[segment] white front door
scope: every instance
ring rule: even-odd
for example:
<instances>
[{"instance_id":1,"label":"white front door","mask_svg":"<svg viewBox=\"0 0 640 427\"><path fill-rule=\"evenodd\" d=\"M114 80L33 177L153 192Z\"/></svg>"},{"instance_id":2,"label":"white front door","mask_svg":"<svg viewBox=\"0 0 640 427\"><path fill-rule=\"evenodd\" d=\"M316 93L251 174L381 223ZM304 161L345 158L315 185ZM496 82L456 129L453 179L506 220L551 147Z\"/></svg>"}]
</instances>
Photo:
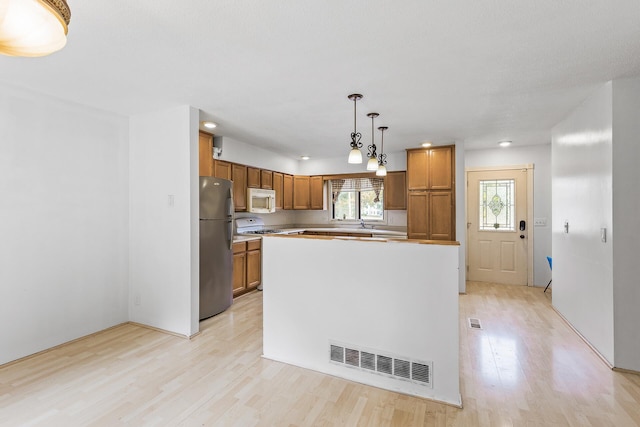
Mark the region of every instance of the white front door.
<instances>
[{"instance_id":1,"label":"white front door","mask_svg":"<svg viewBox=\"0 0 640 427\"><path fill-rule=\"evenodd\" d=\"M468 280L507 284L528 285L528 238L531 224L528 223L527 169L512 169L502 170L471 171L467 173L467 186Z\"/></svg>"}]
</instances>

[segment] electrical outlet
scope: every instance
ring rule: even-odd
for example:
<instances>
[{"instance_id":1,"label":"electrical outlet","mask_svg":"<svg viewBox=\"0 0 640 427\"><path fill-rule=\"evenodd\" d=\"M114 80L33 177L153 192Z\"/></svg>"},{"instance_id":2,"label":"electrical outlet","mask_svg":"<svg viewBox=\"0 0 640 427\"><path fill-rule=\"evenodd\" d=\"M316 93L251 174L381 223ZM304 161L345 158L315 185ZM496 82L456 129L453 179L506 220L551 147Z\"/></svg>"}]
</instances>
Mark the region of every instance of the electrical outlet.
<instances>
[{"instance_id":1,"label":"electrical outlet","mask_svg":"<svg viewBox=\"0 0 640 427\"><path fill-rule=\"evenodd\" d=\"M136 293L134 297L134 304L137 306L141 305L141 297L139 293Z\"/></svg>"},{"instance_id":2,"label":"electrical outlet","mask_svg":"<svg viewBox=\"0 0 640 427\"><path fill-rule=\"evenodd\" d=\"M168 195L168 203L169 207L173 207L175 203L175 196L173 195Z\"/></svg>"}]
</instances>

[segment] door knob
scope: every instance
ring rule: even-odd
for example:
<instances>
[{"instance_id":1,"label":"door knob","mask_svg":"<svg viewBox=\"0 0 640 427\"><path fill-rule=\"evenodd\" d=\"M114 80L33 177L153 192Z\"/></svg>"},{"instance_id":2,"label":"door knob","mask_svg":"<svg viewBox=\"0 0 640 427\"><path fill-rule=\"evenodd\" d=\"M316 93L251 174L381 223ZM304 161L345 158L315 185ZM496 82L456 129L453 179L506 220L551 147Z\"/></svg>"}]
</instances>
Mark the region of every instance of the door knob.
<instances>
[{"instance_id":1,"label":"door knob","mask_svg":"<svg viewBox=\"0 0 640 427\"><path fill-rule=\"evenodd\" d=\"M523 239L526 237L524 235L520 235L520 238Z\"/></svg>"}]
</instances>

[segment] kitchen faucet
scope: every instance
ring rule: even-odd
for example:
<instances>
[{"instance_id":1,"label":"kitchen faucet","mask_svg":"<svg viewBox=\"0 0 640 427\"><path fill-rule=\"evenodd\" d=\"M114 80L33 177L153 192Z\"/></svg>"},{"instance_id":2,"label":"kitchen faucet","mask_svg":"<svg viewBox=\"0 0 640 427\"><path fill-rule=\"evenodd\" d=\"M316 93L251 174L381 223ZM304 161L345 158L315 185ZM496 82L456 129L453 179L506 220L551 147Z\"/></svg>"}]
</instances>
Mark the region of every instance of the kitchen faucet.
<instances>
[{"instance_id":1,"label":"kitchen faucet","mask_svg":"<svg viewBox=\"0 0 640 427\"><path fill-rule=\"evenodd\" d=\"M366 227L364 219L361 219L360 223L361 227L361 228L366 229Z\"/></svg>"}]
</instances>

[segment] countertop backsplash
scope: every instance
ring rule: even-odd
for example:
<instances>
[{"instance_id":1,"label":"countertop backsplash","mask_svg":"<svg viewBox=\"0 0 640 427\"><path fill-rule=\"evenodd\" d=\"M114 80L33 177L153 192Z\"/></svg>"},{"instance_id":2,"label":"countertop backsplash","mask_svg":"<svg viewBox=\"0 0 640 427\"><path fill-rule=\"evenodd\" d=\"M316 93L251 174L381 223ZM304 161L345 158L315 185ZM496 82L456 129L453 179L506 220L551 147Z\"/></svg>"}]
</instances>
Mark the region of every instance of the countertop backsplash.
<instances>
[{"instance_id":1,"label":"countertop backsplash","mask_svg":"<svg viewBox=\"0 0 640 427\"><path fill-rule=\"evenodd\" d=\"M235 218L254 217L258 217L263 219L266 228L277 228L282 229L300 226L316 228L320 227L351 228L359 228L359 222L352 222L330 221L328 210L282 210L274 213L266 214L258 214L243 212L236 212ZM391 211L385 211L386 223L377 223L375 222L367 223L368 228L372 225L377 229L406 232L407 220L407 214L405 210L393 210Z\"/></svg>"}]
</instances>

